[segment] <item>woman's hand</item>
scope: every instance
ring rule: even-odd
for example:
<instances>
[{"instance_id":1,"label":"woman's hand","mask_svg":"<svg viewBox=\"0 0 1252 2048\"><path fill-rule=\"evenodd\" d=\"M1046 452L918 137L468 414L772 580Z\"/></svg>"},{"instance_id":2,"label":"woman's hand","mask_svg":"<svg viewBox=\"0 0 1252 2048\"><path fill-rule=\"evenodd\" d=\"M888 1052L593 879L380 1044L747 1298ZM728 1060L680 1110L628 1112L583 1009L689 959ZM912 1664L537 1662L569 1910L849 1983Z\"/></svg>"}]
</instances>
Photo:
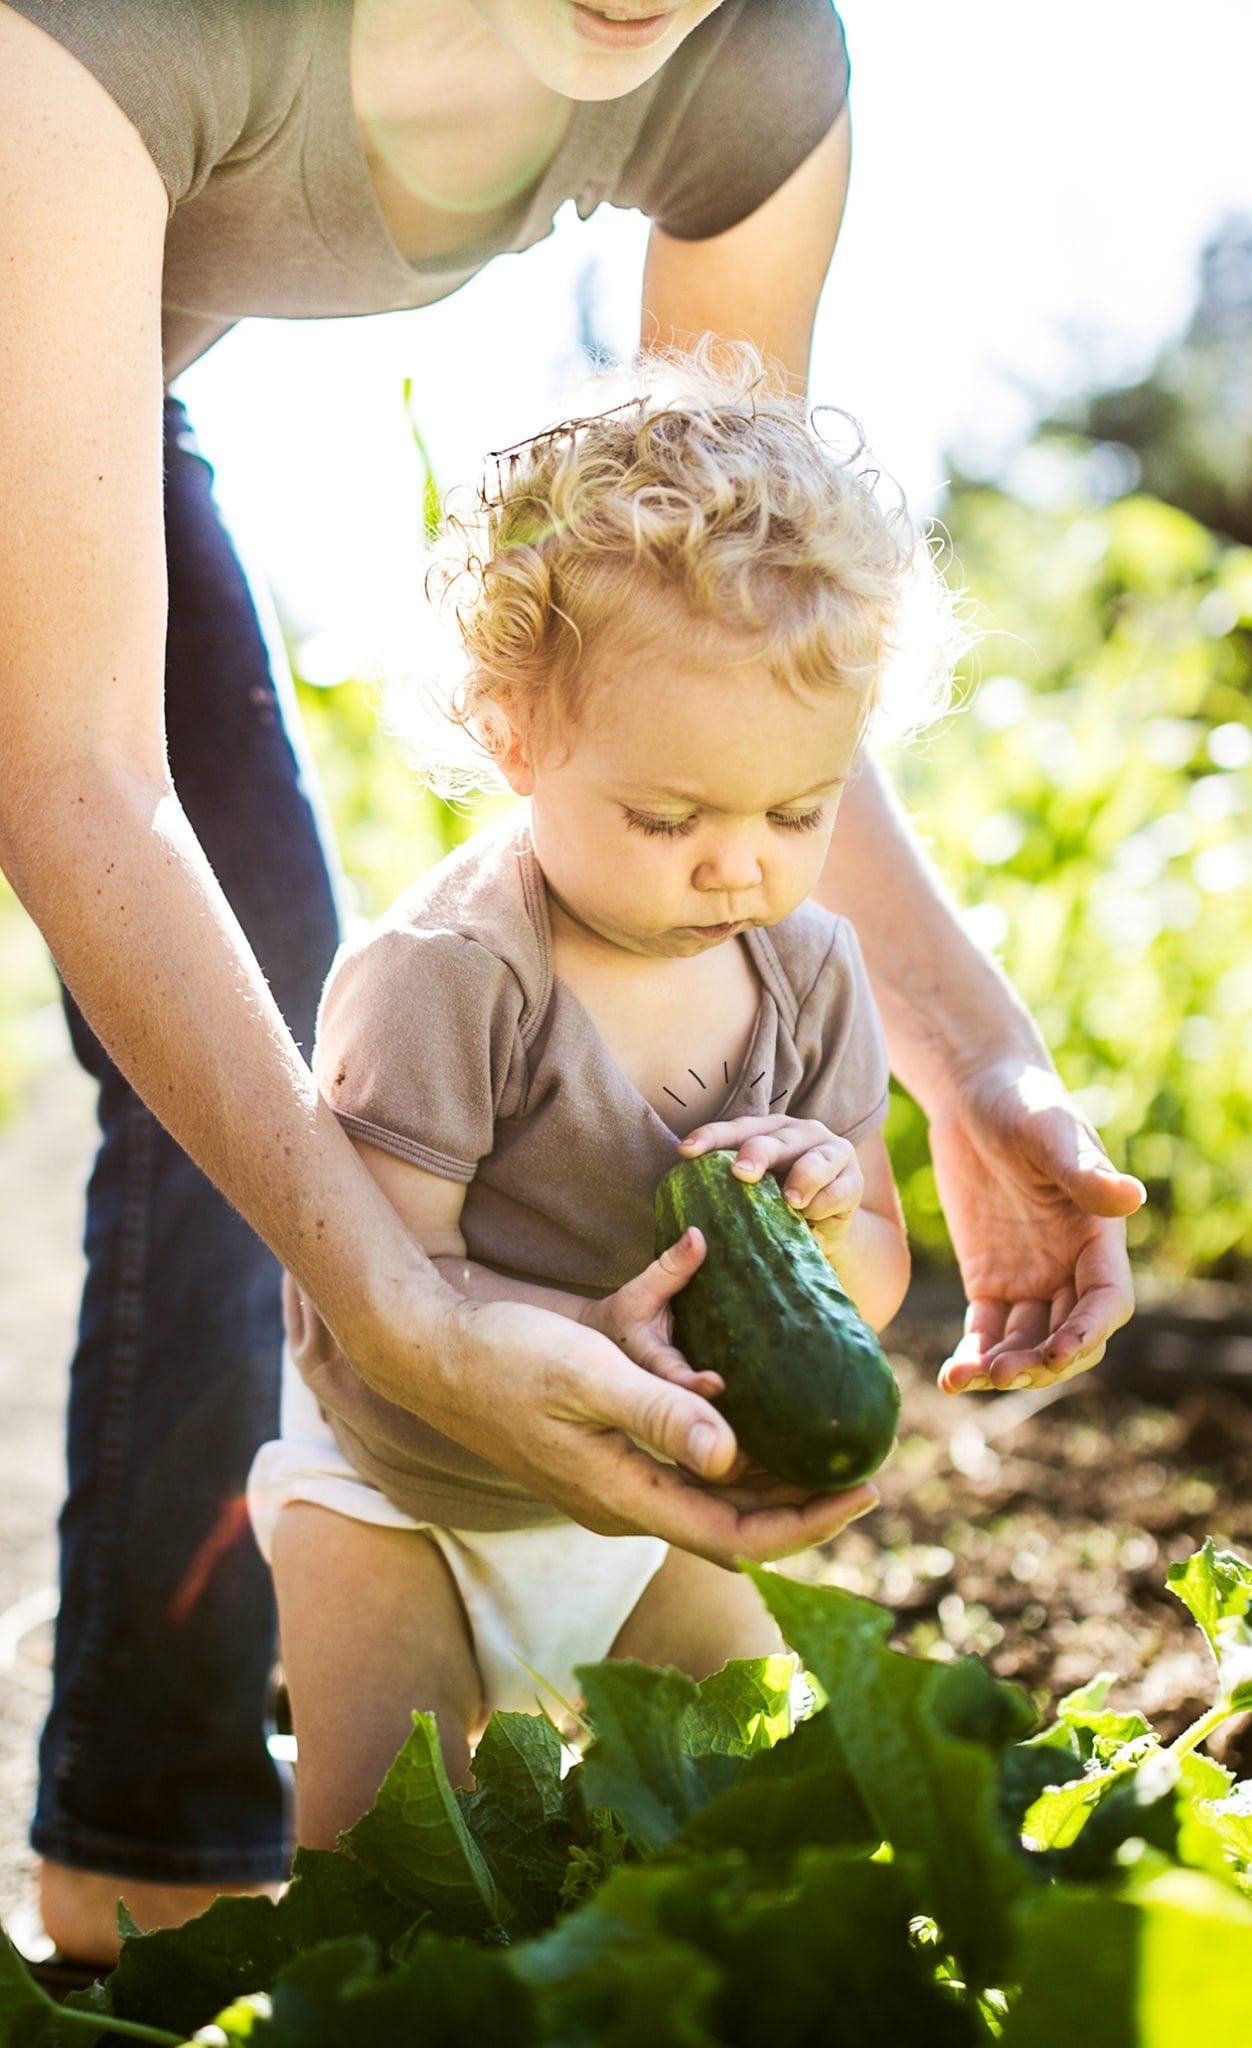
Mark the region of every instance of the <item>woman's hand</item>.
<instances>
[{"instance_id":1,"label":"woman's hand","mask_svg":"<svg viewBox=\"0 0 1252 2048\"><path fill-rule=\"evenodd\" d=\"M1096 1133L1050 1068L1017 1057L990 1065L967 1084L949 1112L932 1118L930 1140L938 1188L969 1303L963 1338L938 1377L947 1392L1050 1384L1091 1368L1103 1357L1108 1338L1132 1316L1134 1303L1123 1219L1141 1206L1147 1195L1139 1181L1113 1168Z\"/></svg>"},{"instance_id":2,"label":"woman's hand","mask_svg":"<svg viewBox=\"0 0 1252 2048\"><path fill-rule=\"evenodd\" d=\"M474 1450L588 1528L607 1534L650 1533L729 1568L740 1558L761 1562L784 1558L828 1540L877 1503L877 1490L869 1485L841 1494L800 1495L773 1482L765 1491L722 1489L743 1466L730 1426L713 1405L693 1389L635 1364L595 1329L524 1303L473 1302L461 1296L441 1316L428 1349L434 1368L423 1380L420 1412L434 1427Z\"/></svg>"}]
</instances>

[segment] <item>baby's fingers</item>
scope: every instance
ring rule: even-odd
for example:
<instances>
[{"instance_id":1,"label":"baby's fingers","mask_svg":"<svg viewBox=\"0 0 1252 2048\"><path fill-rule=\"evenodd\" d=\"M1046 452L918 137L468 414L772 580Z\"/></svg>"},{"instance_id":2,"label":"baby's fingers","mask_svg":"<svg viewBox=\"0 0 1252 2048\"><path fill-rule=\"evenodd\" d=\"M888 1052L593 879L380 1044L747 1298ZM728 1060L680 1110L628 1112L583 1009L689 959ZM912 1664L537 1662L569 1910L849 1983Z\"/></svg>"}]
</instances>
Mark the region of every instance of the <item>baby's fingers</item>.
<instances>
[{"instance_id":1,"label":"baby's fingers","mask_svg":"<svg viewBox=\"0 0 1252 2048\"><path fill-rule=\"evenodd\" d=\"M790 1204L804 1212L807 1220L814 1223L851 1215L860 1203L864 1189L863 1175L854 1150L845 1140L833 1138L828 1142L814 1147L797 1160L786 1173L783 1184L784 1197Z\"/></svg>"},{"instance_id":2,"label":"baby's fingers","mask_svg":"<svg viewBox=\"0 0 1252 2048\"><path fill-rule=\"evenodd\" d=\"M676 1348L664 1344L641 1352L635 1361L658 1376L698 1394L706 1399L716 1399L724 1390L724 1379L714 1371L694 1369Z\"/></svg>"},{"instance_id":3,"label":"baby's fingers","mask_svg":"<svg viewBox=\"0 0 1252 2048\"><path fill-rule=\"evenodd\" d=\"M789 1120L781 1113L772 1117L755 1116L712 1122L699 1126L680 1141L678 1150L685 1157L695 1157L712 1150L737 1150L750 1139L764 1136L782 1128Z\"/></svg>"}]
</instances>

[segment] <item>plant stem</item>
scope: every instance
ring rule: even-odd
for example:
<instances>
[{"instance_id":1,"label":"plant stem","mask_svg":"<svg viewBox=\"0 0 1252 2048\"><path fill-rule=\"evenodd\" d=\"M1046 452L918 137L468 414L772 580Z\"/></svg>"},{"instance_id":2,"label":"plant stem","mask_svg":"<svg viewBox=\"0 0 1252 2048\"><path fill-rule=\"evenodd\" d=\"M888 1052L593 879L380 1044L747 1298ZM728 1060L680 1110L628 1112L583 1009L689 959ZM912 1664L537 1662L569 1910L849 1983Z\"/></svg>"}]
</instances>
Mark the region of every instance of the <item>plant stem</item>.
<instances>
[{"instance_id":1,"label":"plant stem","mask_svg":"<svg viewBox=\"0 0 1252 2048\"><path fill-rule=\"evenodd\" d=\"M1187 1755L1208 1739L1224 1721L1233 1718L1235 1711L1228 1700L1223 1698L1217 1704L1188 1727L1168 1746L1167 1753L1179 1757Z\"/></svg>"}]
</instances>

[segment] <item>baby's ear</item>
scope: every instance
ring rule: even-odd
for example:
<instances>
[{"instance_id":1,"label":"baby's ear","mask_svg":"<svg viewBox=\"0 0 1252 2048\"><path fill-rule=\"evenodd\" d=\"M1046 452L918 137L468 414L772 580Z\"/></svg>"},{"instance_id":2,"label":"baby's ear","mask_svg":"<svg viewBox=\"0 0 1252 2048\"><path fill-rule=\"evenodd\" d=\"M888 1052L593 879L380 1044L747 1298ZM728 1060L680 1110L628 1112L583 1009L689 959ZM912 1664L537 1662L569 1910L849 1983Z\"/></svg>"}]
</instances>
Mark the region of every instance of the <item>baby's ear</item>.
<instances>
[{"instance_id":1,"label":"baby's ear","mask_svg":"<svg viewBox=\"0 0 1252 2048\"><path fill-rule=\"evenodd\" d=\"M532 793L534 786L534 775L530 756L523 737L515 728L511 728L507 744L496 755L497 765L516 794L526 797Z\"/></svg>"}]
</instances>

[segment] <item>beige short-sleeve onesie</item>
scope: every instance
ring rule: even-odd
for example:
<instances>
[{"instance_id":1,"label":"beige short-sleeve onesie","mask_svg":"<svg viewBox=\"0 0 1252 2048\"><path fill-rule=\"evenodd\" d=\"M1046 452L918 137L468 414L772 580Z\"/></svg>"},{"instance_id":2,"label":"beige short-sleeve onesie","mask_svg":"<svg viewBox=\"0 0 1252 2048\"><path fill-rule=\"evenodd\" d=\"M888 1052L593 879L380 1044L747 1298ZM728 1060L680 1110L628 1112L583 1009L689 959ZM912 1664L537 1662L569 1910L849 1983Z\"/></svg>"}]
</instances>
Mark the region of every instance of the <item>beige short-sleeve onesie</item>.
<instances>
[{"instance_id":1,"label":"beige short-sleeve onesie","mask_svg":"<svg viewBox=\"0 0 1252 2048\"><path fill-rule=\"evenodd\" d=\"M545 884L524 813L479 834L433 869L365 938L340 951L322 1000L313 1062L320 1088L349 1133L432 1172L467 1183L461 1226L469 1257L508 1275L594 1297L609 1293L640 1271L653 1255L653 1190L678 1156L678 1138L619 1068L581 1002L553 971ZM719 1115L761 1115L785 1106L856 1142L883 1122L889 1077L885 1047L854 932L847 922L808 902L781 922L743 935L760 982L759 1007L746 1055ZM341 1448L360 1471L412 1516L464 1528L516 1527L560 1518L557 1510L363 1384L289 1279L284 1300L293 1358L324 1408Z\"/></svg>"}]
</instances>

